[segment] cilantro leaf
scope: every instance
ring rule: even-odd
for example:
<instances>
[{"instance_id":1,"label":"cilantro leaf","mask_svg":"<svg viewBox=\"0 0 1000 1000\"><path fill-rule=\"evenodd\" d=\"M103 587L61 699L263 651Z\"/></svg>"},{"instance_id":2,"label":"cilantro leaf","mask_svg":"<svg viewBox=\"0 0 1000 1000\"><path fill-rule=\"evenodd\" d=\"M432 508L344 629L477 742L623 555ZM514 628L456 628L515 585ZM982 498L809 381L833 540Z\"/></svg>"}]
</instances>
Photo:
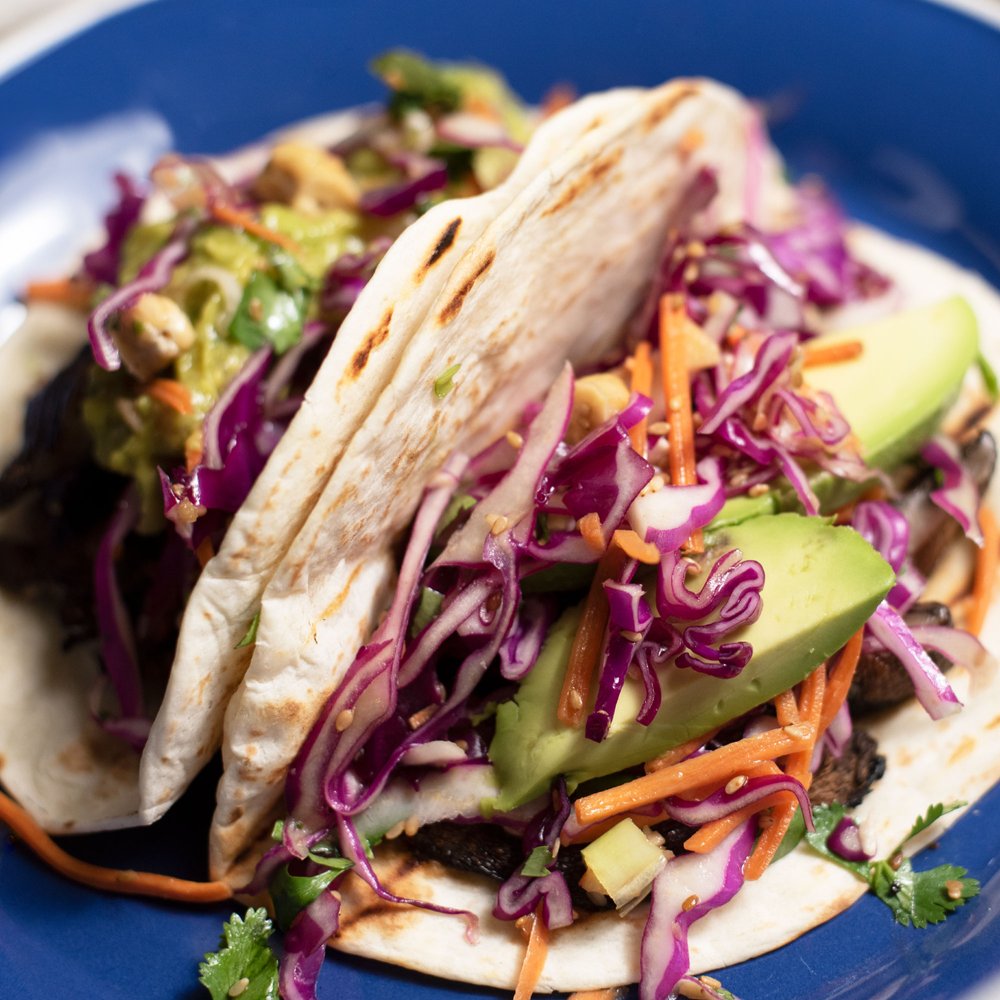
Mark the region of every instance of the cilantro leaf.
<instances>
[{"instance_id":1,"label":"cilantro leaf","mask_svg":"<svg viewBox=\"0 0 1000 1000\"><path fill-rule=\"evenodd\" d=\"M229 1000L231 990L245 980L245 987L237 994L247 1000L278 1000L278 960L267 943L273 928L265 909L249 909L243 919L234 913L224 926L219 951L205 955L204 961L199 966L199 980L208 990L214 1000Z\"/></svg>"},{"instance_id":2,"label":"cilantro leaf","mask_svg":"<svg viewBox=\"0 0 1000 1000\"><path fill-rule=\"evenodd\" d=\"M847 861L830 850L826 841L846 812L841 804L833 804L814 807L815 831L804 835L811 847L826 858L853 872L868 883L870 890L889 907L898 923L919 928L938 923L981 891L977 879L966 877L967 869L947 864L923 871L914 870L911 859L901 855L904 845L945 815L965 803L940 804L932 805L923 816L918 817L908 833L886 860L855 862Z\"/></svg>"},{"instance_id":3,"label":"cilantro leaf","mask_svg":"<svg viewBox=\"0 0 1000 1000\"><path fill-rule=\"evenodd\" d=\"M444 399L454 388L453 378L461 368L461 364L457 363L449 367L439 376L435 379L433 387L435 395L440 399Z\"/></svg>"},{"instance_id":4,"label":"cilantro leaf","mask_svg":"<svg viewBox=\"0 0 1000 1000\"><path fill-rule=\"evenodd\" d=\"M267 272L254 272L246 286L241 300L229 328L229 336L253 350L269 345L274 348L276 354L281 354L299 341L303 328L305 296L300 292L285 291Z\"/></svg>"},{"instance_id":5,"label":"cilantro leaf","mask_svg":"<svg viewBox=\"0 0 1000 1000\"><path fill-rule=\"evenodd\" d=\"M254 644L259 626L261 611L258 609L242 639L233 649L245 648Z\"/></svg>"},{"instance_id":6,"label":"cilantro leaf","mask_svg":"<svg viewBox=\"0 0 1000 1000\"><path fill-rule=\"evenodd\" d=\"M269 891L274 904L275 918L279 928L284 931L288 930L297 914L315 900L352 863L343 859L335 859L342 863L334 866L333 859L322 859L322 864L331 866L317 875L301 876L290 874L286 864L274 874L269 883Z\"/></svg>"},{"instance_id":7,"label":"cilantro leaf","mask_svg":"<svg viewBox=\"0 0 1000 1000\"><path fill-rule=\"evenodd\" d=\"M549 867L553 860L552 853L547 846L542 845L534 848L521 869L521 874L528 877L543 877L550 874Z\"/></svg>"}]
</instances>

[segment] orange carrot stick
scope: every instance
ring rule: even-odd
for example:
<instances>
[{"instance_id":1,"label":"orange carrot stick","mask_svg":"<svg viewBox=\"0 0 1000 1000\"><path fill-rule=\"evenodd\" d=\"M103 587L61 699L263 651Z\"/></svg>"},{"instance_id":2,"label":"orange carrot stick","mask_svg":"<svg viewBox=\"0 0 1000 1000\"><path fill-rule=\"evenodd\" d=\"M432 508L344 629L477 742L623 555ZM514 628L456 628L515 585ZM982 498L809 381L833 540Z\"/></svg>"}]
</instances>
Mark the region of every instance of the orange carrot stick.
<instances>
[{"instance_id":1,"label":"orange carrot stick","mask_svg":"<svg viewBox=\"0 0 1000 1000\"><path fill-rule=\"evenodd\" d=\"M799 781L807 791L810 786L812 777L810 766L815 743L821 734L820 724L823 708L826 683L826 669L821 664L802 684L799 708L801 716L811 735L808 746L801 751L789 756L785 772ZM744 869L744 877L750 881L760 878L773 859L794 817L798 803L792 800L775 807L771 824L762 832Z\"/></svg>"},{"instance_id":2,"label":"orange carrot stick","mask_svg":"<svg viewBox=\"0 0 1000 1000\"><path fill-rule=\"evenodd\" d=\"M796 802L793 793L785 790L775 792L728 815L704 826L684 842L684 847L693 853L709 853L742 823L770 807L783 806L789 803L794 806Z\"/></svg>"},{"instance_id":3,"label":"orange carrot stick","mask_svg":"<svg viewBox=\"0 0 1000 1000\"><path fill-rule=\"evenodd\" d=\"M693 738L667 751L646 763L644 768L648 774L672 765L684 760L714 737L720 729L716 728L704 734Z\"/></svg>"},{"instance_id":4,"label":"orange carrot stick","mask_svg":"<svg viewBox=\"0 0 1000 1000\"><path fill-rule=\"evenodd\" d=\"M662 297L660 303L660 340L662 375L669 427L668 438L671 481L675 485L697 485L693 420L686 354L685 328L689 322L682 299L676 295L667 294ZM699 553L705 551L701 529L693 532L685 547L688 551Z\"/></svg>"},{"instance_id":5,"label":"orange carrot stick","mask_svg":"<svg viewBox=\"0 0 1000 1000\"><path fill-rule=\"evenodd\" d=\"M819 726L821 734L826 731L839 711L849 692L859 662L863 638L863 629L859 629L844 646L836 665L831 674L828 674L823 708Z\"/></svg>"},{"instance_id":6,"label":"orange carrot stick","mask_svg":"<svg viewBox=\"0 0 1000 1000\"><path fill-rule=\"evenodd\" d=\"M589 824L716 781L723 782L765 762L803 750L809 745L810 732L805 725L776 729L738 741L635 779L622 785L582 798L575 803L576 818L580 823Z\"/></svg>"},{"instance_id":7,"label":"orange carrot stick","mask_svg":"<svg viewBox=\"0 0 1000 1000\"><path fill-rule=\"evenodd\" d=\"M967 621L967 630L977 636L982 628L990 605L995 584L1000 553L1000 528L992 511L982 504L979 510L979 519L984 541L977 557L974 579L972 604Z\"/></svg>"},{"instance_id":8,"label":"orange carrot stick","mask_svg":"<svg viewBox=\"0 0 1000 1000\"><path fill-rule=\"evenodd\" d=\"M225 204L217 203L212 206L211 213L217 221L242 229L248 233L261 239L279 246L295 254L299 253L301 249L296 242L289 237L266 226L246 213Z\"/></svg>"},{"instance_id":9,"label":"orange carrot stick","mask_svg":"<svg viewBox=\"0 0 1000 1000\"><path fill-rule=\"evenodd\" d=\"M652 396L653 369L650 344L644 340L636 349L632 361L631 384L630 388L633 393L641 393L647 396ZM634 448L639 455L645 457L647 450L647 418L645 417L628 431Z\"/></svg>"},{"instance_id":10,"label":"orange carrot stick","mask_svg":"<svg viewBox=\"0 0 1000 1000\"><path fill-rule=\"evenodd\" d=\"M531 917L532 922L525 955L518 978L513 1000L530 1000L540 978L548 951L549 932L542 915L543 904L540 903L535 914Z\"/></svg>"},{"instance_id":11,"label":"orange carrot stick","mask_svg":"<svg viewBox=\"0 0 1000 1000\"><path fill-rule=\"evenodd\" d=\"M804 348L803 355L803 367L812 367L851 360L861 355L863 348L862 342L854 339L833 344L824 344L820 342L813 341Z\"/></svg>"},{"instance_id":12,"label":"orange carrot stick","mask_svg":"<svg viewBox=\"0 0 1000 1000\"><path fill-rule=\"evenodd\" d=\"M793 691L789 690L778 695L774 700L779 725L793 725L799 723L800 719L799 707L796 701L795 696Z\"/></svg>"},{"instance_id":13,"label":"orange carrot stick","mask_svg":"<svg viewBox=\"0 0 1000 1000\"><path fill-rule=\"evenodd\" d=\"M55 279L46 281L37 281L29 283L25 291L25 298L29 303L38 302L46 302L61 305L84 312L90 311L93 299L94 289L88 282L72 279Z\"/></svg>"},{"instance_id":14,"label":"orange carrot stick","mask_svg":"<svg viewBox=\"0 0 1000 1000\"><path fill-rule=\"evenodd\" d=\"M659 565L662 555L655 545L642 541L636 532L629 529L618 529L613 533L612 542L616 545L630 558L649 565Z\"/></svg>"},{"instance_id":15,"label":"orange carrot stick","mask_svg":"<svg viewBox=\"0 0 1000 1000\"><path fill-rule=\"evenodd\" d=\"M157 401L181 414L189 414L194 411L190 390L182 383L174 379L160 378L152 380L145 388L145 393Z\"/></svg>"},{"instance_id":16,"label":"orange carrot stick","mask_svg":"<svg viewBox=\"0 0 1000 1000\"><path fill-rule=\"evenodd\" d=\"M595 511L587 514L578 521L578 527L584 540L588 546L597 552L603 553L606 547L599 515Z\"/></svg>"},{"instance_id":17,"label":"orange carrot stick","mask_svg":"<svg viewBox=\"0 0 1000 1000\"><path fill-rule=\"evenodd\" d=\"M62 850L23 808L0 792L0 820L31 849L38 858L64 877L93 888L117 893L175 900L191 903L211 903L230 899L232 890L224 882L196 882L158 874L105 868L76 859Z\"/></svg>"},{"instance_id":18,"label":"orange carrot stick","mask_svg":"<svg viewBox=\"0 0 1000 1000\"><path fill-rule=\"evenodd\" d=\"M609 608L603 586L605 580L619 575L625 563L625 553L613 545L599 561L584 607L578 631L574 639L567 665L557 709L557 717L565 726L580 726L589 697L591 683L598 664L609 614Z\"/></svg>"}]
</instances>

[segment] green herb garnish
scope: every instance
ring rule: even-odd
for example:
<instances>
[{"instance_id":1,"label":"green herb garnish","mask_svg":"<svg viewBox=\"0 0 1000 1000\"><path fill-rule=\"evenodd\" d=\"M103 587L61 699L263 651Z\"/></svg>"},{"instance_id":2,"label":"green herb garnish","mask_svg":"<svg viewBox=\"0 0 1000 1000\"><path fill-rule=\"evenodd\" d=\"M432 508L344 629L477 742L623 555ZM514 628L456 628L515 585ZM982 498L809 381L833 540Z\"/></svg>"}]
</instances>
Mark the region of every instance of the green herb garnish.
<instances>
[{"instance_id":1,"label":"green herb garnish","mask_svg":"<svg viewBox=\"0 0 1000 1000\"><path fill-rule=\"evenodd\" d=\"M246 632L240 641L234 648L237 649L248 647L255 643L260 621L261 611L258 610L251 621L249 626Z\"/></svg>"},{"instance_id":2,"label":"green herb garnish","mask_svg":"<svg viewBox=\"0 0 1000 1000\"><path fill-rule=\"evenodd\" d=\"M234 913L224 927L218 952L206 954L199 966L199 980L208 990L214 1000L228 1000L232 996L238 995L246 1000L278 1000L278 960L268 943L273 927L265 909L249 909L243 919Z\"/></svg>"},{"instance_id":3,"label":"green herb garnish","mask_svg":"<svg viewBox=\"0 0 1000 1000\"><path fill-rule=\"evenodd\" d=\"M235 340L254 350L271 345L277 354L281 354L297 343L301 336L303 328L305 294L302 289L291 291L285 290L269 274L258 271L251 276L229 328L229 335Z\"/></svg>"},{"instance_id":4,"label":"green herb garnish","mask_svg":"<svg viewBox=\"0 0 1000 1000\"><path fill-rule=\"evenodd\" d=\"M548 866L553 862L553 857L549 848L545 845L534 848L521 869L521 874L528 877L543 877L551 873Z\"/></svg>"},{"instance_id":5,"label":"green herb garnish","mask_svg":"<svg viewBox=\"0 0 1000 1000\"><path fill-rule=\"evenodd\" d=\"M967 878L967 869L948 864L922 871L914 870L911 859L901 853L908 842L943 816L966 803L937 804L930 807L924 816L918 817L908 833L885 860L854 862L843 859L827 846L828 839L846 813L844 807L837 803L814 807L815 832L804 834L810 846L824 857L853 872L868 884L870 890L893 911L896 921L902 925L920 928L943 921L949 914L980 893L980 884L975 878Z\"/></svg>"},{"instance_id":6,"label":"green herb garnish","mask_svg":"<svg viewBox=\"0 0 1000 1000\"><path fill-rule=\"evenodd\" d=\"M440 399L444 399L451 392L454 387L453 380L455 375L459 370L462 364L458 363L449 367L439 376L435 379L433 388L435 395Z\"/></svg>"}]
</instances>

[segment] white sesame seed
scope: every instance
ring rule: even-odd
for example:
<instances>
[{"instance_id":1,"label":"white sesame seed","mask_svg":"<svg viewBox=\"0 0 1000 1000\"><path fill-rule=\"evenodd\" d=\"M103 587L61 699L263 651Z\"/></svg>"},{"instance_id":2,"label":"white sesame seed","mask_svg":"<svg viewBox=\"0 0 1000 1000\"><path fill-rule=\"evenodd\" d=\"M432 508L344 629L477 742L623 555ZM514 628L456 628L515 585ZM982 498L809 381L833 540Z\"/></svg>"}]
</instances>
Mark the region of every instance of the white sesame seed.
<instances>
[{"instance_id":1,"label":"white sesame seed","mask_svg":"<svg viewBox=\"0 0 1000 1000\"><path fill-rule=\"evenodd\" d=\"M335 722L335 728L337 732L343 732L352 724L355 714L353 709L344 709L337 715Z\"/></svg>"},{"instance_id":2,"label":"white sesame seed","mask_svg":"<svg viewBox=\"0 0 1000 1000\"><path fill-rule=\"evenodd\" d=\"M765 483L757 483L750 487L747 492L749 497L759 497L767 494L771 491L769 485Z\"/></svg>"},{"instance_id":3,"label":"white sesame seed","mask_svg":"<svg viewBox=\"0 0 1000 1000\"><path fill-rule=\"evenodd\" d=\"M685 899L682 904L682 911L687 912L699 904L700 900L699 896L695 894L692 894Z\"/></svg>"},{"instance_id":4,"label":"white sesame seed","mask_svg":"<svg viewBox=\"0 0 1000 1000\"><path fill-rule=\"evenodd\" d=\"M487 514L484 519L489 528L492 535L497 536L501 534L507 529L509 522L506 516L498 514Z\"/></svg>"},{"instance_id":5,"label":"white sesame seed","mask_svg":"<svg viewBox=\"0 0 1000 1000\"><path fill-rule=\"evenodd\" d=\"M405 821L399 821L387 830L385 836L386 840L392 840L398 838L405 830Z\"/></svg>"},{"instance_id":6,"label":"white sesame seed","mask_svg":"<svg viewBox=\"0 0 1000 1000\"><path fill-rule=\"evenodd\" d=\"M946 892L950 900L957 900L962 898L963 890L963 886L961 882L957 880L948 880L945 883Z\"/></svg>"},{"instance_id":7,"label":"white sesame seed","mask_svg":"<svg viewBox=\"0 0 1000 1000\"><path fill-rule=\"evenodd\" d=\"M583 698L579 691L572 691L569 696L568 700L570 705L573 709L578 710L583 707Z\"/></svg>"},{"instance_id":8,"label":"white sesame seed","mask_svg":"<svg viewBox=\"0 0 1000 1000\"><path fill-rule=\"evenodd\" d=\"M699 977L702 983L712 989L719 989L722 985L721 981L711 976L705 975Z\"/></svg>"},{"instance_id":9,"label":"white sesame seed","mask_svg":"<svg viewBox=\"0 0 1000 1000\"><path fill-rule=\"evenodd\" d=\"M228 996L233 998L241 996L246 990L250 984L249 977L242 977L232 984L228 991Z\"/></svg>"},{"instance_id":10,"label":"white sesame seed","mask_svg":"<svg viewBox=\"0 0 1000 1000\"><path fill-rule=\"evenodd\" d=\"M669 434L670 428L670 424L665 421L655 421L649 425L648 432L653 435L660 436Z\"/></svg>"},{"instance_id":11,"label":"white sesame seed","mask_svg":"<svg viewBox=\"0 0 1000 1000\"><path fill-rule=\"evenodd\" d=\"M804 739L809 736L809 731L807 727L800 724L791 724L783 727L783 732L787 735L794 739Z\"/></svg>"},{"instance_id":12,"label":"white sesame seed","mask_svg":"<svg viewBox=\"0 0 1000 1000\"><path fill-rule=\"evenodd\" d=\"M514 431L509 431L506 435L507 442L515 449L519 449L523 446L524 440L521 434Z\"/></svg>"},{"instance_id":13,"label":"white sesame seed","mask_svg":"<svg viewBox=\"0 0 1000 1000\"><path fill-rule=\"evenodd\" d=\"M748 776L742 774L734 777L725 785L725 792L730 795L734 794L745 786L748 781Z\"/></svg>"},{"instance_id":14,"label":"white sesame seed","mask_svg":"<svg viewBox=\"0 0 1000 1000\"><path fill-rule=\"evenodd\" d=\"M411 816L405 821L404 828L405 834L410 837L414 836L420 828L420 819L416 816Z\"/></svg>"}]
</instances>

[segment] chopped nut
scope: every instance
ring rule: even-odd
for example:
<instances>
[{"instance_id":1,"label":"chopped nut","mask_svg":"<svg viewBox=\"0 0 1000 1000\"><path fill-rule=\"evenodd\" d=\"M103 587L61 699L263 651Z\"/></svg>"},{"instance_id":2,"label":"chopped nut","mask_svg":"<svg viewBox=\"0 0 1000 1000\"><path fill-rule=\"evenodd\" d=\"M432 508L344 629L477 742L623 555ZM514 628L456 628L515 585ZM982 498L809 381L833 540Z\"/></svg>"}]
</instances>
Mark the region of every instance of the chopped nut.
<instances>
[{"instance_id":1,"label":"chopped nut","mask_svg":"<svg viewBox=\"0 0 1000 1000\"><path fill-rule=\"evenodd\" d=\"M252 190L260 200L283 202L297 210L312 214L335 208L352 208L357 205L360 195L357 185L341 158L319 147L298 141L289 141L276 146L267 165L255 182Z\"/></svg>"},{"instance_id":2,"label":"chopped nut","mask_svg":"<svg viewBox=\"0 0 1000 1000\"><path fill-rule=\"evenodd\" d=\"M952 900L958 900L962 898L963 890L963 884L957 880L949 880L945 882L945 888L948 898Z\"/></svg>"},{"instance_id":3,"label":"chopped nut","mask_svg":"<svg viewBox=\"0 0 1000 1000\"><path fill-rule=\"evenodd\" d=\"M139 381L148 381L194 344L195 333L190 320L178 304L168 297L154 293L144 293L121 316L118 329L113 336L125 366Z\"/></svg>"},{"instance_id":4,"label":"chopped nut","mask_svg":"<svg viewBox=\"0 0 1000 1000\"><path fill-rule=\"evenodd\" d=\"M630 391L623 380L610 371L577 379L575 385L572 413L566 439L571 444L578 443L592 430L626 407L630 398Z\"/></svg>"}]
</instances>

